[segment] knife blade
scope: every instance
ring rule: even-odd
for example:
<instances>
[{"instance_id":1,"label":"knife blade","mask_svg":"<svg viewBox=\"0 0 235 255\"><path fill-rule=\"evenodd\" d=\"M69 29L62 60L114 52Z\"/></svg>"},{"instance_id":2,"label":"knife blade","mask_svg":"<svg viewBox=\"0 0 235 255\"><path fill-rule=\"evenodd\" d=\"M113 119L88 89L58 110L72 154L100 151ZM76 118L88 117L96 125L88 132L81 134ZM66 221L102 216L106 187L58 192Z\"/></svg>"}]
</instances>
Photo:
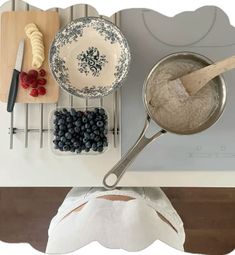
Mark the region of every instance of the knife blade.
<instances>
[{"instance_id":1,"label":"knife blade","mask_svg":"<svg viewBox=\"0 0 235 255\"><path fill-rule=\"evenodd\" d=\"M16 57L15 67L13 70L13 71L10 88L8 98L7 106L7 110L8 112L12 112L13 111L17 95L18 89L19 74L20 74L23 61L24 51L24 40L21 40L19 43L18 49Z\"/></svg>"}]
</instances>

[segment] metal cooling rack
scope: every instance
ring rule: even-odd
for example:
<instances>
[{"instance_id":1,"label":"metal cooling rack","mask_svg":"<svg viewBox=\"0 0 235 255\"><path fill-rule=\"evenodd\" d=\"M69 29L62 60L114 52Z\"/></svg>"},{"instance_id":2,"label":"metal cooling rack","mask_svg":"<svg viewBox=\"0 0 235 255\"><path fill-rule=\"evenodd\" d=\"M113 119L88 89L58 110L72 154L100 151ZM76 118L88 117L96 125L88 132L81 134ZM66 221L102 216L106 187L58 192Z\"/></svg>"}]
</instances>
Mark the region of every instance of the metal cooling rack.
<instances>
[{"instance_id":1,"label":"metal cooling rack","mask_svg":"<svg viewBox=\"0 0 235 255\"><path fill-rule=\"evenodd\" d=\"M47 128L43 128L43 117L46 110L43 103L38 105L40 113L39 116L40 119L38 128L29 128L29 112L30 104L25 103L24 106L24 113L25 119L24 124L24 128L18 128L14 126L14 119L15 117L14 110L11 114L9 132L9 138L10 136L9 145L10 149L13 149L14 143L14 134L24 134L24 147L28 149L29 137L29 133L38 133L39 144L40 148L43 148L43 136L44 132L49 132L53 130ZM120 116L119 118L120 110L120 88L113 93L112 98L112 114L110 114L113 123L110 131L113 135L113 142L115 149L118 145L119 129L119 124ZM94 16L94 10L91 6L85 5L75 5L77 6L72 6L66 9L67 15L69 12L69 22L76 18L81 17ZM15 11L19 10L23 10L28 11L37 9L28 4L18 0L10 0L11 6L10 10ZM111 18L100 16L113 22L115 25L120 26L120 15L116 12ZM60 105L58 102L55 106L56 108L60 106L67 107L74 107L74 97L68 94L66 95L62 95L68 97L69 101L69 105ZM104 100L110 100L110 97L100 98L95 106L102 107L104 103ZM88 107L93 99L85 99L85 106ZM52 9L58 12L65 10L57 8ZM75 18L74 12L79 13ZM80 99L76 98L76 100L84 100ZM94 106L94 101L91 105ZM61 95L61 89L60 91L60 97ZM15 107L18 107L16 103ZM92 12L92 15L89 13ZM98 16L98 13L95 14Z\"/></svg>"}]
</instances>

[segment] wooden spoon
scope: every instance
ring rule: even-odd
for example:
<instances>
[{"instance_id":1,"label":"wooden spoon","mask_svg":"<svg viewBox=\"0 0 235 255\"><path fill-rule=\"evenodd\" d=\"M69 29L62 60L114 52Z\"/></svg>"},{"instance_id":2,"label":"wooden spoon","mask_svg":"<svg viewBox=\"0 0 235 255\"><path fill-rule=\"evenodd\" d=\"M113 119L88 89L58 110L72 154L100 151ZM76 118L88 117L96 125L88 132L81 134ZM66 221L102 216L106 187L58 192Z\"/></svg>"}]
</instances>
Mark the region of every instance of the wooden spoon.
<instances>
[{"instance_id":1,"label":"wooden spoon","mask_svg":"<svg viewBox=\"0 0 235 255\"><path fill-rule=\"evenodd\" d=\"M179 78L175 80L171 81L172 82L178 86L184 85L183 86L187 93L191 96L195 94L201 89L211 80L217 76L221 74L234 68L235 68L235 56L233 56L223 60L205 67L192 72Z\"/></svg>"}]
</instances>

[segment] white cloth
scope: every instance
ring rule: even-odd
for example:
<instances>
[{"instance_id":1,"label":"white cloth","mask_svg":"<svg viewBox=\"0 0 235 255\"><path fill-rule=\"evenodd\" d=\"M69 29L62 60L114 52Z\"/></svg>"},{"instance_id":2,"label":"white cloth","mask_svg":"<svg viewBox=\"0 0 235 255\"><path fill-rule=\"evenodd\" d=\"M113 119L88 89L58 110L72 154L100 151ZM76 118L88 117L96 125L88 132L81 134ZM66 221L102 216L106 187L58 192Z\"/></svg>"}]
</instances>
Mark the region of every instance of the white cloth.
<instances>
[{"instance_id":1,"label":"white cloth","mask_svg":"<svg viewBox=\"0 0 235 255\"><path fill-rule=\"evenodd\" d=\"M114 190L108 191L102 188L73 188L68 194L58 211L57 215L52 220L48 232L49 236L47 246L46 253L65 253L72 252L88 244L93 241L97 241L104 246L110 248L120 248L129 251L137 251L145 248L158 239L179 250L184 250L183 246L185 239L185 234L182 221L166 196L160 188L118 188ZM104 195L122 195L131 197L136 199L128 201L113 201L97 198ZM66 217L66 215L84 203L87 204L78 212L73 212ZM173 225L171 226L162 220L156 212L158 212L168 220ZM172 227L173 226L177 231L177 233Z\"/></svg>"}]
</instances>

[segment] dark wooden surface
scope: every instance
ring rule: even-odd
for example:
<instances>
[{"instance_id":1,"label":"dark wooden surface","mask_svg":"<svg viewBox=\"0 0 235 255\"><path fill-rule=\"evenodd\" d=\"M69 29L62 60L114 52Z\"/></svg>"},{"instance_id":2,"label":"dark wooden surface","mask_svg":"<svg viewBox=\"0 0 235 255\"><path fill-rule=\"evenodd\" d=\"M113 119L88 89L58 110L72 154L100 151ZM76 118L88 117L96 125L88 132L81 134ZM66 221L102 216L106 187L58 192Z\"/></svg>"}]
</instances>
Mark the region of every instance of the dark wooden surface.
<instances>
[{"instance_id":1,"label":"dark wooden surface","mask_svg":"<svg viewBox=\"0 0 235 255\"><path fill-rule=\"evenodd\" d=\"M170 199L174 207L181 217L184 223L186 235L185 250L190 252L217 255L223 255L235 249L235 189L230 188L226 189L204 188L163 188L164 191Z\"/></svg>"},{"instance_id":2,"label":"dark wooden surface","mask_svg":"<svg viewBox=\"0 0 235 255\"><path fill-rule=\"evenodd\" d=\"M222 255L227 253L235 248L235 189L213 189L191 188L165 188L163 189L182 218L185 225L186 237L185 250L191 252L215 255ZM45 250L47 239L47 230L51 219L55 214L57 210L70 188L0 188L0 240L8 242L29 242L32 246L41 251Z\"/></svg>"}]
</instances>

